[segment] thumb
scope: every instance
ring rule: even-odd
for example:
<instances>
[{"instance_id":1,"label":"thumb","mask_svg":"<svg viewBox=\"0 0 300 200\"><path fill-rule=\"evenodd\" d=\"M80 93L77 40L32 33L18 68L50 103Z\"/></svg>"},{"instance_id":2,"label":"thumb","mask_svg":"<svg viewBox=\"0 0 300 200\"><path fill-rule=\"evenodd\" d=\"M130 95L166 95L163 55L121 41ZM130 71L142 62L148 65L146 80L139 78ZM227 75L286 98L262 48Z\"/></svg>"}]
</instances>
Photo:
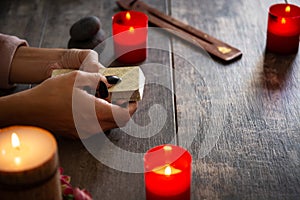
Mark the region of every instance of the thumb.
<instances>
[{"instance_id":1,"label":"thumb","mask_svg":"<svg viewBox=\"0 0 300 200\"><path fill-rule=\"evenodd\" d=\"M100 70L98 69L104 68L104 66L98 62L98 56L97 52L96 52L92 50L90 50L87 55L82 55L85 56L80 67L80 69L85 70L83 71L93 72L97 72Z\"/></svg>"}]
</instances>

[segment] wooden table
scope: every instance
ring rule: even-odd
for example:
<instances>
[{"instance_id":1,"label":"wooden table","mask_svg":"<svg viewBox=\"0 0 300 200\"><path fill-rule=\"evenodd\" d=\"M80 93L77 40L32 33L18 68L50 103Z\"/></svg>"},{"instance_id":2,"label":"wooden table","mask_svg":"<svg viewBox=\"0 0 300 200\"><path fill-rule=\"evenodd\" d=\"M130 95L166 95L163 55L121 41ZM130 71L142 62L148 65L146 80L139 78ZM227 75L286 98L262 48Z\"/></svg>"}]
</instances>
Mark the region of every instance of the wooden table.
<instances>
[{"instance_id":1,"label":"wooden table","mask_svg":"<svg viewBox=\"0 0 300 200\"><path fill-rule=\"evenodd\" d=\"M147 3L161 11L204 31L240 49L244 56L238 61L225 65L213 59L200 49L158 30L152 30L148 40L152 47L148 53L148 58L141 66L147 80L143 98L131 122L125 128L113 130L109 133L96 136L85 141L58 138L60 162L66 173L72 177L72 184L88 190L95 199L109 200L124 199L145 199L144 182L143 174L129 172L134 165L138 166L143 162L130 154L136 153L140 156L151 147L161 144L171 142L188 148L193 157L192 199L300 199L300 55L282 56L265 53L266 32L268 7L273 3L284 1L264 0L253 1L236 0L148 0ZM111 16L119 10L114 1L108 0L40 0L32 1L2 0L0 4L0 32L24 38L34 47L67 47L70 26L81 17L92 15L99 17L108 36L111 36ZM93 144L108 160L100 162L86 149L85 144ZM4 95L26 89L28 85L20 85L16 90L0 93ZM115 149L111 150L108 146L119 147L120 152L129 152L129 156L119 154ZM119 158L123 160L120 166L116 164ZM291 1L299 4L298 0Z\"/></svg>"}]
</instances>

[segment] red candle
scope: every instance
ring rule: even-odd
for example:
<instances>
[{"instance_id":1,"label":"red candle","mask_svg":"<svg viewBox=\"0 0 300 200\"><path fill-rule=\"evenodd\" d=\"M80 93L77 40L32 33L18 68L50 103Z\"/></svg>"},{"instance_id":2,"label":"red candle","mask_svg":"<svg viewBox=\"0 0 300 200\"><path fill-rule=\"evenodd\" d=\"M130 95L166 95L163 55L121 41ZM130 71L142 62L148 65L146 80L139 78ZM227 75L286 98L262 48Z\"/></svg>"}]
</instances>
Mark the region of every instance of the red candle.
<instances>
[{"instance_id":1,"label":"red candle","mask_svg":"<svg viewBox=\"0 0 300 200\"><path fill-rule=\"evenodd\" d=\"M125 11L117 13L113 17L112 27L113 29L113 36L115 55L118 61L122 63L128 64L132 64L141 62L146 59L147 50L146 49L147 45L148 23L148 19L147 15L141 12L135 11Z\"/></svg>"},{"instance_id":2,"label":"red candle","mask_svg":"<svg viewBox=\"0 0 300 200\"><path fill-rule=\"evenodd\" d=\"M300 9L298 6L290 4L275 4L270 7L269 12L268 23L267 36L267 40L266 49L271 52L275 53L284 54L290 54L297 53L299 45L300 25Z\"/></svg>"},{"instance_id":3,"label":"red candle","mask_svg":"<svg viewBox=\"0 0 300 200\"><path fill-rule=\"evenodd\" d=\"M145 175L146 196L147 200L189 200L190 198L191 169L191 164L192 158L189 152L181 147L173 145L168 144L155 147L146 152L144 159Z\"/></svg>"}]
</instances>

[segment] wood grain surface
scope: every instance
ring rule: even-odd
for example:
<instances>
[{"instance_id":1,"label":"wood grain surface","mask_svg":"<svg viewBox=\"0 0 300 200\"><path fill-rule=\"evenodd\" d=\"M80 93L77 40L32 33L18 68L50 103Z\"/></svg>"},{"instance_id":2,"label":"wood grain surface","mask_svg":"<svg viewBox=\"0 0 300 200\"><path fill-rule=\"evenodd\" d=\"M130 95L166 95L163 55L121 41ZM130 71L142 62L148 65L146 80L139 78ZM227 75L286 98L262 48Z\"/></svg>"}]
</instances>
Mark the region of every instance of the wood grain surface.
<instances>
[{"instance_id":1,"label":"wood grain surface","mask_svg":"<svg viewBox=\"0 0 300 200\"><path fill-rule=\"evenodd\" d=\"M272 54L265 51L268 7L275 3L285 3L278 0L184 0L147 0L146 3L167 14L207 33L241 50L244 54L241 59L226 65L211 57L203 50L165 32L155 28L150 28L148 58L141 66L146 78L144 96L132 120L125 128L115 129L105 134L100 134L84 141L67 139L58 137L60 162L66 173L72 177L72 184L88 190L95 199L127 200L145 199L144 182L143 173L133 173L127 170L132 166L141 167L142 161L131 155L136 153L140 156L152 146L171 142L189 149L193 157L193 171L191 199L300 199L300 54L285 56ZM119 10L114 1L108 0L87 1L81 0L40 0L4 1L0 1L0 32L24 38L34 47L55 47L66 48L69 37L69 29L74 22L85 16L92 15L98 16L108 37L111 37L111 17ZM105 66L117 65L100 50L96 48ZM0 92L2 96L28 88L27 86L19 86L14 90ZM120 154L109 148L112 144L122 150ZM124 165L110 165L119 159L123 160ZM299 0L288 1L299 6ZM107 159L99 162L104 154ZM109 41L104 48L109 48Z\"/></svg>"},{"instance_id":2,"label":"wood grain surface","mask_svg":"<svg viewBox=\"0 0 300 200\"><path fill-rule=\"evenodd\" d=\"M183 143L187 141L186 137L194 137L193 143L189 146L194 158L192 199L300 199L300 165L299 102L299 68L300 60L299 55L281 56L265 53L265 48L267 17L268 7L275 1L238 1L234 0L222 1L214 0L210 1L200 0L183 1L175 0L172 3L172 15L221 39L241 49L244 55L241 60L226 66L218 64L195 50L193 50L181 41L173 40L174 52L180 52L193 66L179 64L181 59L174 59L175 68L190 76L190 82L194 82L194 94L200 93L199 98L190 99L191 91L182 90L180 81L184 79L175 77L177 96L177 106L183 115L176 120L184 122L179 125L180 137L179 142ZM197 116L194 112L198 113L199 120L185 122L188 117ZM191 130L187 136L184 132L192 128L195 133ZM187 99L192 102L187 107Z\"/></svg>"}]
</instances>

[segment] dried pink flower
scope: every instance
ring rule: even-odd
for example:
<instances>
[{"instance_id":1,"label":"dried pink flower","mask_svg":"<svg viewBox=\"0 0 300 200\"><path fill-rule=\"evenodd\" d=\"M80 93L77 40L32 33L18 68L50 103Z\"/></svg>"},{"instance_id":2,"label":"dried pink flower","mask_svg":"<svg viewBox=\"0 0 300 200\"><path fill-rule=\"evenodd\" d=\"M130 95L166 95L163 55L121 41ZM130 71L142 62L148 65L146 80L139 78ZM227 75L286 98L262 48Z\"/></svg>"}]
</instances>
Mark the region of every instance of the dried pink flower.
<instances>
[{"instance_id":1,"label":"dried pink flower","mask_svg":"<svg viewBox=\"0 0 300 200\"><path fill-rule=\"evenodd\" d=\"M92 198L90 194L85 189L81 190L80 189L76 187L76 188L73 189L73 193L74 197L75 200L92 200Z\"/></svg>"},{"instance_id":2,"label":"dried pink flower","mask_svg":"<svg viewBox=\"0 0 300 200\"><path fill-rule=\"evenodd\" d=\"M93 200L91 195L90 195L86 189L85 189L82 190L77 187L75 188L74 189L70 183L71 179L71 177L66 175L63 175L63 168L59 168L62 194L64 200Z\"/></svg>"}]
</instances>

